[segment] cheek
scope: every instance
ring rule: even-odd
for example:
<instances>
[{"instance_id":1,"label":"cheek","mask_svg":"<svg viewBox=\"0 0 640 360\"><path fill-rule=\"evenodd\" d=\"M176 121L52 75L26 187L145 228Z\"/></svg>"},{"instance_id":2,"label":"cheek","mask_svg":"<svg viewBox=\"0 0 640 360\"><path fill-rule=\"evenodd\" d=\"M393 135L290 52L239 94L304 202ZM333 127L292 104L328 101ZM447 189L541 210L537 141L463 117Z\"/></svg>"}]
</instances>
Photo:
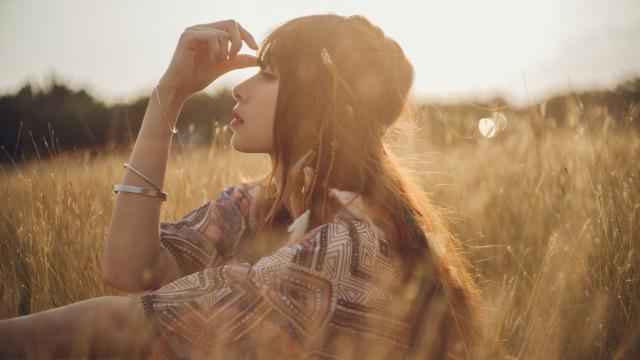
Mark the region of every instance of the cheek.
<instances>
[{"instance_id":1,"label":"cheek","mask_svg":"<svg viewBox=\"0 0 640 360\"><path fill-rule=\"evenodd\" d=\"M264 109L264 113L268 119L266 120L273 125L273 120L276 115L276 108L278 105L278 85L274 85L265 90L265 94L262 98L262 104L261 108Z\"/></svg>"},{"instance_id":2,"label":"cheek","mask_svg":"<svg viewBox=\"0 0 640 360\"><path fill-rule=\"evenodd\" d=\"M259 138L261 143L266 143L272 139L273 135L273 121L272 117L266 117L260 121L251 131L254 138Z\"/></svg>"},{"instance_id":3,"label":"cheek","mask_svg":"<svg viewBox=\"0 0 640 360\"><path fill-rule=\"evenodd\" d=\"M255 111L250 122L238 128L234 132L231 139L231 146L238 151L243 152L258 153L267 153L273 151L273 129L277 104L278 86L276 83L271 86L265 87L254 93L252 107Z\"/></svg>"},{"instance_id":4,"label":"cheek","mask_svg":"<svg viewBox=\"0 0 640 360\"><path fill-rule=\"evenodd\" d=\"M234 130L231 140L231 144L234 149L241 152L254 153L267 153L273 151L273 116L268 116L266 112L261 114L262 116L253 118L251 123L247 123Z\"/></svg>"},{"instance_id":5,"label":"cheek","mask_svg":"<svg viewBox=\"0 0 640 360\"><path fill-rule=\"evenodd\" d=\"M264 135L268 138L273 139L273 131L276 113L277 103L278 87L277 83L267 90L267 92L263 98L264 100L262 107L264 116L261 123L261 127Z\"/></svg>"}]
</instances>

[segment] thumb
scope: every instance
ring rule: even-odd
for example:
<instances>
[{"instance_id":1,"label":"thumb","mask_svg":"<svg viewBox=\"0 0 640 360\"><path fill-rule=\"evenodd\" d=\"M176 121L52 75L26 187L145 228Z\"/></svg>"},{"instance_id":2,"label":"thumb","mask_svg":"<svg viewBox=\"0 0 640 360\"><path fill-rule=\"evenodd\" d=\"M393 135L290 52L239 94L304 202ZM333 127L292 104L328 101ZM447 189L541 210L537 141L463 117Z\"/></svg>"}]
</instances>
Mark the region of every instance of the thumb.
<instances>
[{"instance_id":1,"label":"thumb","mask_svg":"<svg viewBox=\"0 0 640 360\"><path fill-rule=\"evenodd\" d=\"M224 74L233 70L249 67L259 66L258 58L252 55L246 54L238 54L217 65L215 71L219 77Z\"/></svg>"}]
</instances>

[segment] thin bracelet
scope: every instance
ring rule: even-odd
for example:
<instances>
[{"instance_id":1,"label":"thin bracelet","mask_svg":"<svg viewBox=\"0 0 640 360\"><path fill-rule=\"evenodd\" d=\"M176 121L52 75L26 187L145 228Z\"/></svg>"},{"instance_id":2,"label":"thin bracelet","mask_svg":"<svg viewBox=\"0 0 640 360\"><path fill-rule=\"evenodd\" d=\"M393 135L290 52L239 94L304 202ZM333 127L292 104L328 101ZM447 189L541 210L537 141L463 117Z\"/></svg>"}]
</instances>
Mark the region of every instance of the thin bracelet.
<instances>
[{"instance_id":1,"label":"thin bracelet","mask_svg":"<svg viewBox=\"0 0 640 360\"><path fill-rule=\"evenodd\" d=\"M127 168L131 170L143 179L148 183L154 187L157 191L162 192L162 189L151 181L151 180L139 171L129 164L125 163L123 165L124 168Z\"/></svg>"},{"instance_id":2,"label":"thin bracelet","mask_svg":"<svg viewBox=\"0 0 640 360\"><path fill-rule=\"evenodd\" d=\"M154 197L161 199L162 201L166 201L167 195L166 193L156 190L129 185L123 184L116 184L113 188L113 192L116 193L121 192L125 192Z\"/></svg>"},{"instance_id":3,"label":"thin bracelet","mask_svg":"<svg viewBox=\"0 0 640 360\"><path fill-rule=\"evenodd\" d=\"M160 108L160 111L169 130L170 130L172 134L176 134L179 132L178 131L175 127L172 129L163 110L162 106L160 102L159 93L159 83L157 83L155 87L156 96L159 108Z\"/></svg>"}]
</instances>

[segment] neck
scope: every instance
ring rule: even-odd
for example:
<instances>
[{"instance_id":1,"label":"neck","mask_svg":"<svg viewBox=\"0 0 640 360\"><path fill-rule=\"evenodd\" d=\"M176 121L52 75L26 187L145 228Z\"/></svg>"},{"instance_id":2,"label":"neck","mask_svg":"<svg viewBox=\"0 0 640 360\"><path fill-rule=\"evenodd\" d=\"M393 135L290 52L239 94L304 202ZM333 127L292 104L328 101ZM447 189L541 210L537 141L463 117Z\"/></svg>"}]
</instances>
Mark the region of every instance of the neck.
<instances>
[{"instance_id":1,"label":"neck","mask_svg":"<svg viewBox=\"0 0 640 360\"><path fill-rule=\"evenodd\" d=\"M299 208L294 205L298 203L295 198L292 200L292 188L291 184L289 184L282 195L282 201L286 209L292 218L295 218L300 215L299 212L300 212ZM281 169L275 169L276 166L275 161L275 154L270 154L271 164L272 171L274 171L274 181L277 188L281 188L284 181L283 176Z\"/></svg>"},{"instance_id":2,"label":"neck","mask_svg":"<svg viewBox=\"0 0 640 360\"><path fill-rule=\"evenodd\" d=\"M286 189L283 189L282 202L292 219L296 219L304 212L303 199L301 190L304 182L304 176L301 175L294 178L288 173L289 178ZM311 202L311 212L319 215L322 211L322 197L323 191L317 183L314 196ZM281 188L283 181L282 169L276 169L274 177L274 181L277 187ZM329 199L328 198L326 212L329 214L336 210L334 202ZM275 167L275 155L270 154L272 169Z\"/></svg>"}]
</instances>

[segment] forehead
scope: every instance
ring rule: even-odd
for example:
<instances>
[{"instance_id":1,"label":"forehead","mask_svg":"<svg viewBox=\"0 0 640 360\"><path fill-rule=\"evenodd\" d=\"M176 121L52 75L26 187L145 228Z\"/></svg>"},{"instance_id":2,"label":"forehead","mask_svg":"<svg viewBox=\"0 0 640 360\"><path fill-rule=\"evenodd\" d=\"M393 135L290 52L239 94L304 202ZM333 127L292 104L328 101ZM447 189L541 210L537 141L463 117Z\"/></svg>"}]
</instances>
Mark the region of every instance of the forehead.
<instances>
[{"instance_id":1,"label":"forehead","mask_svg":"<svg viewBox=\"0 0 640 360\"><path fill-rule=\"evenodd\" d=\"M269 66L269 65L266 59L260 58L258 58L258 63L260 67L260 68L264 68L268 66Z\"/></svg>"},{"instance_id":2,"label":"forehead","mask_svg":"<svg viewBox=\"0 0 640 360\"><path fill-rule=\"evenodd\" d=\"M263 69L267 67L268 67L272 69L278 68L277 67L273 58L273 52L271 47L273 43L275 40L266 45L265 49L261 52L261 56L258 57L258 62L259 66Z\"/></svg>"},{"instance_id":3,"label":"forehead","mask_svg":"<svg viewBox=\"0 0 640 360\"><path fill-rule=\"evenodd\" d=\"M269 69L273 71L276 71L277 69L274 63L267 58L268 59L264 59L258 58L258 62L260 69L262 69L263 70L268 68Z\"/></svg>"}]
</instances>

